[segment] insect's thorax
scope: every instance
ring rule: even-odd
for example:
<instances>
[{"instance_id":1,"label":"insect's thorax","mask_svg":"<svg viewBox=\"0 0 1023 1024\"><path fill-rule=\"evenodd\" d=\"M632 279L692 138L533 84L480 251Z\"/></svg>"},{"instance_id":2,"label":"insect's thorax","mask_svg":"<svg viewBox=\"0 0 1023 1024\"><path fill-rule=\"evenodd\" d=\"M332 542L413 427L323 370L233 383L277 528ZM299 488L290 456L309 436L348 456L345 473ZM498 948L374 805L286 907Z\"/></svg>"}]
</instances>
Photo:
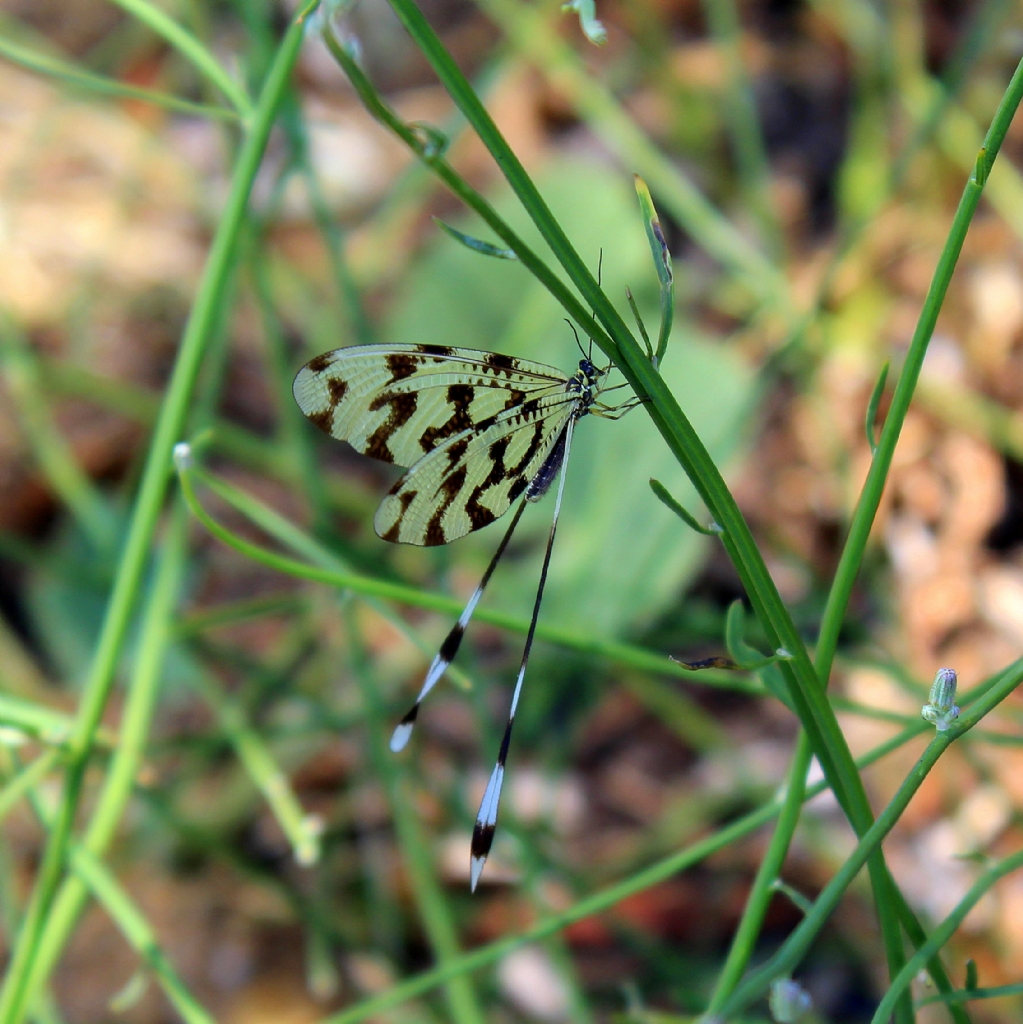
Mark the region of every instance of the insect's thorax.
<instances>
[{"instance_id":1,"label":"insect's thorax","mask_svg":"<svg viewBox=\"0 0 1023 1024\"><path fill-rule=\"evenodd\" d=\"M577 395L577 401L571 419L576 420L587 414L595 401L601 389L601 381L606 371L598 370L589 359L582 359L579 364L579 369L565 384L567 392ZM567 423L551 451L531 481L524 495L527 501L538 501L547 492L557 475L565 456Z\"/></svg>"},{"instance_id":2,"label":"insect's thorax","mask_svg":"<svg viewBox=\"0 0 1023 1024\"><path fill-rule=\"evenodd\" d=\"M590 359L586 358L579 361L579 369L568 381L566 385L567 390L578 395L578 403L575 415L576 419L586 414L596 399L602 387L601 382L606 372L597 368Z\"/></svg>"}]
</instances>

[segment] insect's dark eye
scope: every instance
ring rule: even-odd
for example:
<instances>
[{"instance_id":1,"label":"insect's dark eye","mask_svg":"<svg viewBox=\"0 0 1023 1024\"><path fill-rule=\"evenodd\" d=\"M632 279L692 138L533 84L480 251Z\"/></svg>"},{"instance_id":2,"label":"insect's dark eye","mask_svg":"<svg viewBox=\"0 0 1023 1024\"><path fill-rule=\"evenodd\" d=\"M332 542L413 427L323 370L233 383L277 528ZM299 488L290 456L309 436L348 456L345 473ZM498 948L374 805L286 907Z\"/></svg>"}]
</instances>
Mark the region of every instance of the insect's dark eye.
<instances>
[{"instance_id":1,"label":"insect's dark eye","mask_svg":"<svg viewBox=\"0 0 1023 1024\"><path fill-rule=\"evenodd\" d=\"M580 370L589 378L591 378L596 375L595 367L589 359L581 359L579 365Z\"/></svg>"}]
</instances>

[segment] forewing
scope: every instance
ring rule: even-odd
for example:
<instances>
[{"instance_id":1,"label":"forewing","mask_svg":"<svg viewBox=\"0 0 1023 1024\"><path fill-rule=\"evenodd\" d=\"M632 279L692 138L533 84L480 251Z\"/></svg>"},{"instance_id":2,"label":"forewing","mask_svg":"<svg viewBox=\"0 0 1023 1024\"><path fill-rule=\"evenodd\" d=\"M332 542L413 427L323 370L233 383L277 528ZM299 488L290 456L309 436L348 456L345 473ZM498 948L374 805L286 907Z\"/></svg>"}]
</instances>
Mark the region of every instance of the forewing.
<instances>
[{"instance_id":1,"label":"forewing","mask_svg":"<svg viewBox=\"0 0 1023 1024\"><path fill-rule=\"evenodd\" d=\"M467 431L444 442L401 478L377 508L374 523L377 534L385 540L424 546L442 545L488 525L506 512L514 500L522 495L552 450L577 405L577 398L561 386L531 400L525 407L502 415L492 426L480 432Z\"/></svg>"},{"instance_id":2,"label":"forewing","mask_svg":"<svg viewBox=\"0 0 1023 1024\"><path fill-rule=\"evenodd\" d=\"M342 348L316 357L300 370L293 384L294 397L305 415L318 427L367 455L408 468L450 439L467 431L488 429L499 416L549 388L564 387L567 378L556 368L496 353L438 346L376 345Z\"/></svg>"}]
</instances>

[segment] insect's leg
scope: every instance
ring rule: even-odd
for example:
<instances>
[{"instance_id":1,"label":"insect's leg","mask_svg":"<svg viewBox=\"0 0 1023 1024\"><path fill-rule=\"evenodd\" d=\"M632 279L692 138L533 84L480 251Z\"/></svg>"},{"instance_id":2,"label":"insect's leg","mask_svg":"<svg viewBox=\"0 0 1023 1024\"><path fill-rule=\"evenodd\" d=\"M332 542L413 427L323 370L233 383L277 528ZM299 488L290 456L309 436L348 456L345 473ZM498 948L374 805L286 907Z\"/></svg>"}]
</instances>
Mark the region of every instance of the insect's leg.
<instances>
[{"instance_id":1,"label":"insect's leg","mask_svg":"<svg viewBox=\"0 0 1023 1024\"><path fill-rule=\"evenodd\" d=\"M504 779L506 761L517 707L521 693L547 577L561 506L565 480L565 468L568 461L574 423L573 418L566 426L565 447L561 465L553 518L522 658L514 689L507 722L494 770L490 778L477 815L471 840L470 879L471 891L475 890L491 847L496 826L499 802Z\"/></svg>"},{"instance_id":2,"label":"insect's leg","mask_svg":"<svg viewBox=\"0 0 1023 1024\"><path fill-rule=\"evenodd\" d=\"M598 417L610 420L616 420L620 419L629 412L643 403L646 399L638 397L634 397L616 406L607 406L602 403L595 404L589 411Z\"/></svg>"},{"instance_id":3,"label":"insect's leg","mask_svg":"<svg viewBox=\"0 0 1023 1024\"><path fill-rule=\"evenodd\" d=\"M468 624L498 563L506 548L527 503L523 500L516 511L502 540L494 554L480 582L457 621L445 639L430 665L424 682L414 704L395 728L390 741L390 749L394 752L400 752L406 745L411 736L421 702L440 679L456 655Z\"/></svg>"}]
</instances>

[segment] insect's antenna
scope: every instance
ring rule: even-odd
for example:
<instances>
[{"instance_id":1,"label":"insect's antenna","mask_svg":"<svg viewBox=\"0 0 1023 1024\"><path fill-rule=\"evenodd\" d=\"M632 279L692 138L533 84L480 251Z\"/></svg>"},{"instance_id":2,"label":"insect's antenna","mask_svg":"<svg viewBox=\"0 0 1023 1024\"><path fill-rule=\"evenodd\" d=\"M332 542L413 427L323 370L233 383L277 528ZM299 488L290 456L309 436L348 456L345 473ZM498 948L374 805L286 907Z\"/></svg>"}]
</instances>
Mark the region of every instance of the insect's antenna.
<instances>
[{"instance_id":1,"label":"insect's antenna","mask_svg":"<svg viewBox=\"0 0 1023 1024\"><path fill-rule=\"evenodd\" d=\"M588 358L586 351L582 347L576 327L569 318L564 318L572 330L578 347L582 355Z\"/></svg>"},{"instance_id":2,"label":"insect's antenna","mask_svg":"<svg viewBox=\"0 0 1023 1024\"><path fill-rule=\"evenodd\" d=\"M560 467L558 488L552 523L521 663L514 690L505 731L502 739L496 764L485 791L476 819L471 840L470 877L471 892L475 890L492 845L497 819L499 801L504 780L505 768L512 730L533 640L549 567L560 512L565 481L565 468L568 460L575 420L571 418L565 429L564 448Z\"/></svg>"},{"instance_id":3,"label":"insect's antenna","mask_svg":"<svg viewBox=\"0 0 1023 1024\"><path fill-rule=\"evenodd\" d=\"M602 284L602 270L603 250L600 246L598 253L597 283L599 288ZM591 336L589 340L589 351L587 355L587 360L592 361L592 354L593 340ZM595 316L595 310L591 310L591 316Z\"/></svg>"},{"instance_id":4,"label":"insect's antenna","mask_svg":"<svg viewBox=\"0 0 1023 1024\"><path fill-rule=\"evenodd\" d=\"M503 538L493 556L481 580L457 621L441 645L430 666L416 701L395 728L390 741L390 749L394 752L400 752L409 741L422 701L441 678L456 655L468 624L499 561L503 554L522 515L526 504L524 499L520 504Z\"/></svg>"}]
</instances>

